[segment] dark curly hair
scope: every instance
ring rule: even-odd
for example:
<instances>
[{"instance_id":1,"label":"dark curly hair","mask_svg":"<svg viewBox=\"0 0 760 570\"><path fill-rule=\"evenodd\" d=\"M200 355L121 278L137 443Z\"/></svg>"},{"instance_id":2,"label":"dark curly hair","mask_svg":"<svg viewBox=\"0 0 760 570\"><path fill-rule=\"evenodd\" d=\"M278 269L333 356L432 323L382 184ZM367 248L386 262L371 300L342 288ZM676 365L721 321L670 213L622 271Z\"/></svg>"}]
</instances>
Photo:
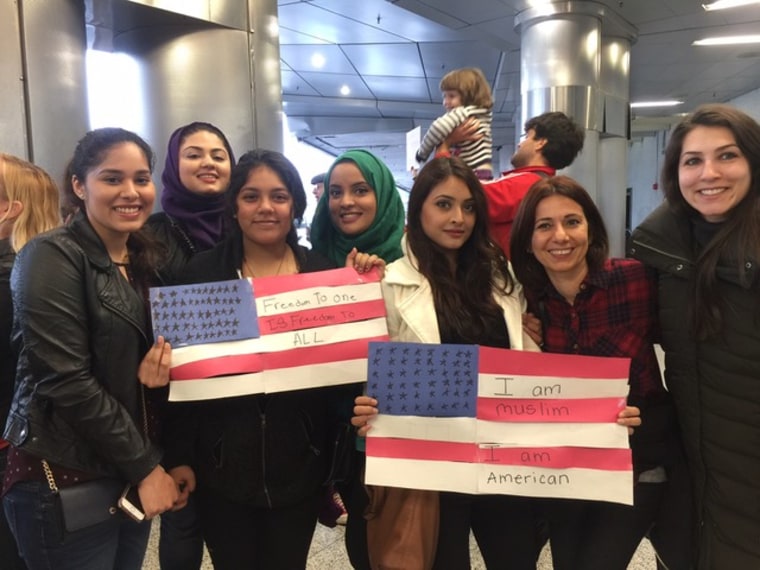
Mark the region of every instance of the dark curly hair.
<instances>
[{"instance_id":1,"label":"dark curly hair","mask_svg":"<svg viewBox=\"0 0 760 570\"><path fill-rule=\"evenodd\" d=\"M561 169L571 164L582 149L585 137L585 133L582 127L562 112L547 112L532 118L527 121L524 126L525 131L534 130L536 139L545 139L546 143L542 148L541 153L552 168Z\"/></svg>"}]
</instances>

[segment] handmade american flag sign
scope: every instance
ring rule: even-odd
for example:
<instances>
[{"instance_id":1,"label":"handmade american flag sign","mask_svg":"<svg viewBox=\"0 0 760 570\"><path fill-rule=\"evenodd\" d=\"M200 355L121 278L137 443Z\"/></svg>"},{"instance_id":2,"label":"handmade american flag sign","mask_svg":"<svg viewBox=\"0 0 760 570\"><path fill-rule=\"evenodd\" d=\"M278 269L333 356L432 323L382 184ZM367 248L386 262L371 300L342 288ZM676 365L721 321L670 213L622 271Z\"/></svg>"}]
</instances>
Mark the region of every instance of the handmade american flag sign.
<instances>
[{"instance_id":1,"label":"handmade american flag sign","mask_svg":"<svg viewBox=\"0 0 760 570\"><path fill-rule=\"evenodd\" d=\"M385 318L385 309L377 270L361 275L351 268L292 275L252 279L258 326L260 337L173 348L169 399L175 401L200 400L337 385L366 381L368 342L387 340L388 336Z\"/></svg>"},{"instance_id":2,"label":"handmade american flag sign","mask_svg":"<svg viewBox=\"0 0 760 570\"><path fill-rule=\"evenodd\" d=\"M500 494L587 499L632 504L633 476L627 429L616 424L617 414L623 409L628 391L629 359L553 354L460 345L372 342L368 358L368 395L377 398L379 414L374 418L367 439L366 483L370 484L480 494Z\"/></svg>"}]
</instances>

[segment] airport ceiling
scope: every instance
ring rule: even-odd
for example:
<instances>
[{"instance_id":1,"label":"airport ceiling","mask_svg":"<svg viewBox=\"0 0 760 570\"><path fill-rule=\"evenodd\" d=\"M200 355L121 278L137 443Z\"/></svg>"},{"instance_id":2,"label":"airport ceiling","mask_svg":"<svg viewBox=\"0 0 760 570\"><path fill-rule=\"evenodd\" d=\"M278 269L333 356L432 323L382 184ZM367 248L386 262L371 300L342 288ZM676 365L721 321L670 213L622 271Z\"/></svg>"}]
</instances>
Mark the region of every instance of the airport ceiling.
<instances>
[{"instance_id":1,"label":"airport ceiling","mask_svg":"<svg viewBox=\"0 0 760 570\"><path fill-rule=\"evenodd\" d=\"M370 148L388 162L396 174L405 170L405 132L442 114L439 80L449 70L470 65L483 69L494 90L494 145L514 145L516 123L519 119L520 87L520 39L515 30L515 15L529 7L528 0L279 0L280 48L284 110L301 138L334 154L353 147ZM636 109L633 115L632 132L653 131L675 120L668 113L686 112L704 102L724 102L760 87L760 46L695 47L692 42L703 37L758 33L760 6L705 12L699 0L599 0L605 8L634 26L639 31L631 50L631 101L677 99L684 103L671 109ZM322 68L314 66L314 53L324 58ZM350 90L349 96L339 93L344 85Z\"/></svg>"}]
</instances>

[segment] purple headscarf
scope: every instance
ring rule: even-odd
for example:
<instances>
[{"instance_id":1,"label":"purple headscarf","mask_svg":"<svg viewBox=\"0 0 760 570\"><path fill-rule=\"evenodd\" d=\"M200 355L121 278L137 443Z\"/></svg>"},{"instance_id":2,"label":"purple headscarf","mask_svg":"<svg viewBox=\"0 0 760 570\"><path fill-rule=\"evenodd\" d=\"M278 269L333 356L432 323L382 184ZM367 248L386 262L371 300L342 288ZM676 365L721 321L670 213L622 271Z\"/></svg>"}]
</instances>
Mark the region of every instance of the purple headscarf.
<instances>
[{"instance_id":1,"label":"purple headscarf","mask_svg":"<svg viewBox=\"0 0 760 570\"><path fill-rule=\"evenodd\" d=\"M163 189L161 196L161 204L165 213L178 221L199 251L210 249L222 239L224 227L225 193L210 195L201 195L193 193L182 184L179 174L179 153L181 141L191 134L201 131L207 131L219 136L227 150L232 167L235 163L234 157L230 144L222 132L212 124L200 122L193 122L174 131L170 138L162 177Z\"/></svg>"}]
</instances>

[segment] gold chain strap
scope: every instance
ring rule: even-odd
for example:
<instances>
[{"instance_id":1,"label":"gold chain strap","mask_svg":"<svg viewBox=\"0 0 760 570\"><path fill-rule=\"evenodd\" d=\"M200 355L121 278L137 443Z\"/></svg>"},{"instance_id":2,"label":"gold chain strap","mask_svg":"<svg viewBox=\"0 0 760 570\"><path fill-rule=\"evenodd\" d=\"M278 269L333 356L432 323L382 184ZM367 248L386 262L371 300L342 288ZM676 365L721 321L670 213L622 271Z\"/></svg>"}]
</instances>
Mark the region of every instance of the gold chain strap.
<instances>
[{"instance_id":1,"label":"gold chain strap","mask_svg":"<svg viewBox=\"0 0 760 570\"><path fill-rule=\"evenodd\" d=\"M58 493L58 488L55 481L51 468L46 460L42 459L41 461L45 475L47 479L48 484L50 488L54 493Z\"/></svg>"},{"instance_id":2,"label":"gold chain strap","mask_svg":"<svg viewBox=\"0 0 760 570\"><path fill-rule=\"evenodd\" d=\"M46 460L42 459L41 461L44 473L46 477L50 490L57 494L59 490L55 481L52 470ZM141 396L143 416L143 426L146 439L148 435L148 427L147 408L145 396L144 386L141 386Z\"/></svg>"}]
</instances>

